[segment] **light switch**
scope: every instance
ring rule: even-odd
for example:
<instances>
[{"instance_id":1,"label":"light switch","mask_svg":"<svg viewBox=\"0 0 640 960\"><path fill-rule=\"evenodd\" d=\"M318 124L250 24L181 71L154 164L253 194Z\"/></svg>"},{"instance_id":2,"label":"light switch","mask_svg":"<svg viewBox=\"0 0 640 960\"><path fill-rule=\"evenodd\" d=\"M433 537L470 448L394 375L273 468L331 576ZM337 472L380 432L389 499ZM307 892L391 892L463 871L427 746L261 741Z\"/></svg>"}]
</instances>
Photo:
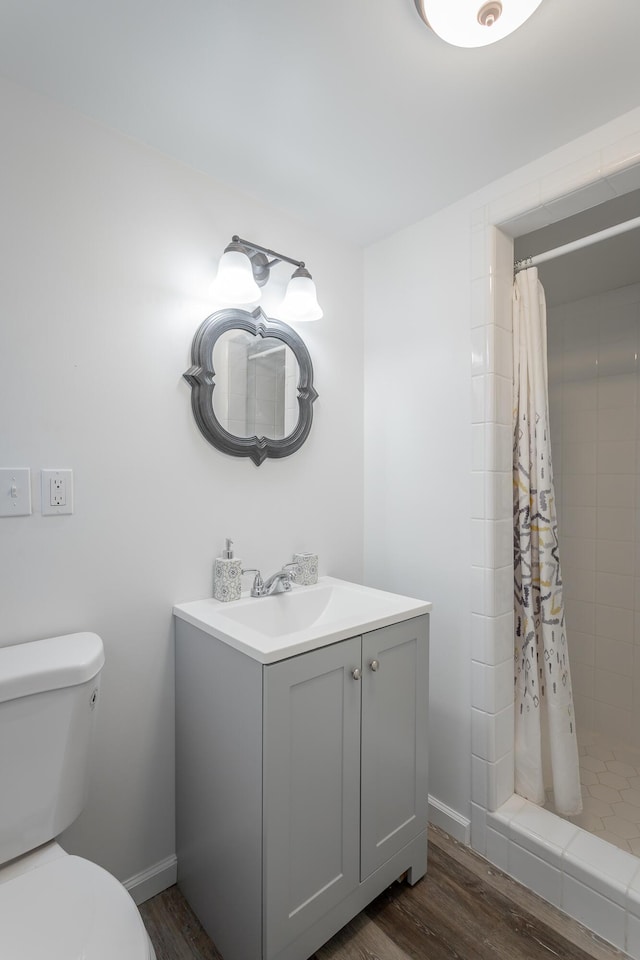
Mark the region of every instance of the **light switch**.
<instances>
[{"instance_id":1,"label":"light switch","mask_svg":"<svg viewBox=\"0 0 640 960\"><path fill-rule=\"evenodd\" d=\"M0 517L17 516L27 516L32 513L31 502L30 468L0 468Z\"/></svg>"},{"instance_id":2,"label":"light switch","mask_svg":"<svg viewBox=\"0 0 640 960\"><path fill-rule=\"evenodd\" d=\"M43 516L50 515L73 514L73 473L71 469L41 469L41 490L42 502L41 511Z\"/></svg>"}]
</instances>

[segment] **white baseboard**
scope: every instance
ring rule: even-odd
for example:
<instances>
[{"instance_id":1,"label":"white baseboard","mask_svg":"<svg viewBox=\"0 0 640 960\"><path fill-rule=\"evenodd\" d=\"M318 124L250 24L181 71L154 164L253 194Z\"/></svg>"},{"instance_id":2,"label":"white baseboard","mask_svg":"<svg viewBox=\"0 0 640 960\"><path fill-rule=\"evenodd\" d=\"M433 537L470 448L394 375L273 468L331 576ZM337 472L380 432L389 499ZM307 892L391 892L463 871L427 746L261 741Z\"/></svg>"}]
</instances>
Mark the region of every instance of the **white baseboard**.
<instances>
[{"instance_id":1,"label":"white baseboard","mask_svg":"<svg viewBox=\"0 0 640 960\"><path fill-rule=\"evenodd\" d=\"M138 905L142 903L176 883L177 877L177 857L173 855L157 863L127 880L123 884ZM429 805L428 812L429 822L441 828L455 839L469 846L470 840L470 821L434 797L429 795Z\"/></svg>"},{"instance_id":2,"label":"white baseboard","mask_svg":"<svg viewBox=\"0 0 640 960\"><path fill-rule=\"evenodd\" d=\"M142 903L176 883L177 875L177 857L173 855L126 880L123 884L138 906Z\"/></svg>"},{"instance_id":3,"label":"white baseboard","mask_svg":"<svg viewBox=\"0 0 640 960\"><path fill-rule=\"evenodd\" d=\"M428 800L429 804L428 813L429 822L442 829L455 839L467 845L470 845L470 820L462 816L456 811L440 801L430 794Z\"/></svg>"}]
</instances>

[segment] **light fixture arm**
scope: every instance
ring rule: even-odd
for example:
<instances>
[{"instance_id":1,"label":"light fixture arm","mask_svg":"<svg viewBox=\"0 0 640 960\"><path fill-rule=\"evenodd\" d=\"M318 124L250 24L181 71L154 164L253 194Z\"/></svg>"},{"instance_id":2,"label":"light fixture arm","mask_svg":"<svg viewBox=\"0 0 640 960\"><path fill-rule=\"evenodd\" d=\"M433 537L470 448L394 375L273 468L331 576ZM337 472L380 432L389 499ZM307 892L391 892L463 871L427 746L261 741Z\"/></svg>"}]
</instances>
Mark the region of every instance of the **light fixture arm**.
<instances>
[{"instance_id":1,"label":"light fixture arm","mask_svg":"<svg viewBox=\"0 0 640 960\"><path fill-rule=\"evenodd\" d=\"M269 268L279 262L286 262L298 267L304 267L306 263L291 258L277 252L241 238L234 234L232 241L250 250L264 254L265 256L274 258L271 262L266 264Z\"/></svg>"}]
</instances>

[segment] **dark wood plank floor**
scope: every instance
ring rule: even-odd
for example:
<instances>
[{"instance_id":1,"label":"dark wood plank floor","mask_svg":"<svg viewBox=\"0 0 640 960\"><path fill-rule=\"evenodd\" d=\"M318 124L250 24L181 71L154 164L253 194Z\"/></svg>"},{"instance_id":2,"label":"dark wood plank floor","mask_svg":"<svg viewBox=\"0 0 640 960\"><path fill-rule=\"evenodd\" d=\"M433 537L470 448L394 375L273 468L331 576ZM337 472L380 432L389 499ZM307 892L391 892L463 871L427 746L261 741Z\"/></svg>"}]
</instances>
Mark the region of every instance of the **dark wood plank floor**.
<instances>
[{"instance_id":1,"label":"dark wood plank floor","mask_svg":"<svg viewBox=\"0 0 640 960\"><path fill-rule=\"evenodd\" d=\"M568 918L441 831L430 827L428 873L415 887L397 883L389 888L315 954L313 960L521 960L621 960L624 954L600 940L576 922ZM140 908L159 960L223 960L175 886L146 903Z\"/></svg>"}]
</instances>

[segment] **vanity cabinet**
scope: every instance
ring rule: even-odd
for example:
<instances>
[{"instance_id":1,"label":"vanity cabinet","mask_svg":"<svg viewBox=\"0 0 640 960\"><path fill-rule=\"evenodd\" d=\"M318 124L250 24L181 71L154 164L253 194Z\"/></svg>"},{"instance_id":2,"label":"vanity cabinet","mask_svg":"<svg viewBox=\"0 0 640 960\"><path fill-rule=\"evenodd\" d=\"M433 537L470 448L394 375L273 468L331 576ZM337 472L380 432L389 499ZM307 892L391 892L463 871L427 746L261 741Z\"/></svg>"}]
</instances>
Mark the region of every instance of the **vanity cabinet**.
<instances>
[{"instance_id":1,"label":"vanity cabinet","mask_svg":"<svg viewBox=\"0 0 640 960\"><path fill-rule=\"evenodd\" d=\"M304 960L404 872L414 884L426 871L427 771L428 615L421 615L265 665L186 622L176 619L177 801L178 884L226 960Z\"/></svg>"}]
</instances>

